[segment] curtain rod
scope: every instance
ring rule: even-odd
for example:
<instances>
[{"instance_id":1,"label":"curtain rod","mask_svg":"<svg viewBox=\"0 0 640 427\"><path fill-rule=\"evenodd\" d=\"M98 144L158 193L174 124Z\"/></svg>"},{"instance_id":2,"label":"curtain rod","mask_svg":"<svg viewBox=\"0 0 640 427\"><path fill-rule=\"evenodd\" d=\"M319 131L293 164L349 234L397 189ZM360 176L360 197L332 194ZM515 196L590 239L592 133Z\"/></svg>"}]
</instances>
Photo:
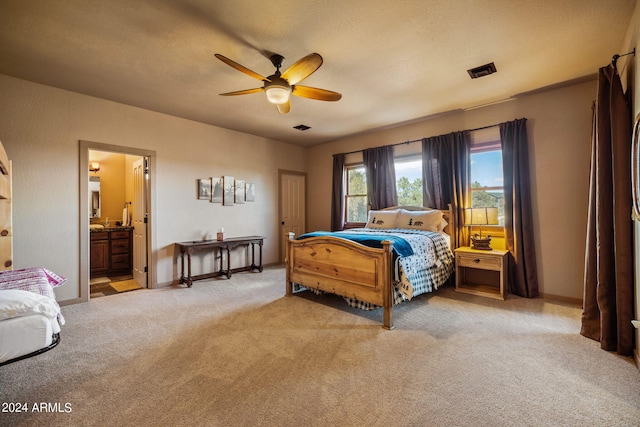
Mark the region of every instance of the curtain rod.
<instances>
[{"instance_id":1,"label":"curtain rod","mask_svg":"<svg viewBox=\"0 0 640 427\"><path fill-rule=\"evenodd\" d=\"M635 46L633 50L625 54L617 54L613 55L612 59L612 63L615 69L617 66L617 61L620 57L627 56L632 54L635 56L636 51Z\"/></svg>"},{"instance_id":2,"label":"curtain rod","mask_svg":"<svg viewBox=\"0 0 640 427\"><path fill-rule=\"evenodd\" d=\"M387 145L388 146L396 146L413 143L422 141L425 138L421 138L421 139L410 140L403 142ZM499 126L499 124L492 124L494 125L489 125L466 130L462 132L467 131L471 132L486 129L493 127ZM356 150L348 152L334 154L336 155L340 154L345 155L362 152L366 149L362 149L360 150Z\"/></svg>"}]
</instances>

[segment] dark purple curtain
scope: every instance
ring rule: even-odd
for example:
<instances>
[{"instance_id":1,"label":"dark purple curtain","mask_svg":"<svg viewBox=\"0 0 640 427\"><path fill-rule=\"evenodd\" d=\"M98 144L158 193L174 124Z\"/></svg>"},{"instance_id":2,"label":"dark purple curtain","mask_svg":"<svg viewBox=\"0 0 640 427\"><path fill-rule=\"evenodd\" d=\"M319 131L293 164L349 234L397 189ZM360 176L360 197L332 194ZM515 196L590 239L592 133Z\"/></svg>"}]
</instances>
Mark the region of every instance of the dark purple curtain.
<instances>
[{"instance_id":1,"label":"dark purple curtain","mask_svg":"<svg viewBox=\"0 0 640 427\"><path fill-rule=\"evenodd\" d=\"M464 225L463 209L470 206L470 193L467 188L470 176L469 161L471 140L469 131L461 131L428 138L422 139L423 189L424 206L440 209L448 209L449 203L455 208L453 213L456 224L457 235L454 242L455 247L465 246L469 244L469 230Z\"/></svg>"},{"instance_id":2,"label":"dark purple curtain","mask_svg":"<svg viewBox=\"0 0 640 427\"><path fill-rule=\"evenodd\" d=\"M333 158L332 195L331 212L331 227L332 231L338 231L343 230L344 224L344 188L343 179L345 160L345 154L335 154Z\"/></svg>"},{"instance_id":3,"label":"dark purple curtain","mask_svg":"<svg viewBox=\"0 0 640 427\"><path fill-rule=\"evenodd\" d=\"M533 298L539 296L531 205L528 146L526 123L527 119L518 119L513 121L499 124L502 150L504 186L505 245L511 254L509 273L510 293L524 297Z\"/></svg>"},{"instance_id":4,"label":"dark purple curtain","mask_svg":"<svg viewBox=\"0 0 640 427\"><path fill-rule=\"evenodd\" d=\"M368 198L371 209L375 210L397 205L397 199L395 169L392 146L383 146L367 149L363 151L363 157L366 174Z\"/></svg>"},{"instance_id":5,"label":"dark purple curtain","mask_svg":"<svg viewBox=\"0 0 640 427\"><path fill-rule=\"evenodd\" d=\"M593 119L589 209L586 244L585 265L585 282L581 334L600 342L602 348L626 356L633 355L634 331L631 322L634 310L632 230L631 209L631 172L630 168L631 138L631 125L630 110L623 92L620 78L614 66L610 65L599 69L596 100Z\"/></svg>"}]
</instances>

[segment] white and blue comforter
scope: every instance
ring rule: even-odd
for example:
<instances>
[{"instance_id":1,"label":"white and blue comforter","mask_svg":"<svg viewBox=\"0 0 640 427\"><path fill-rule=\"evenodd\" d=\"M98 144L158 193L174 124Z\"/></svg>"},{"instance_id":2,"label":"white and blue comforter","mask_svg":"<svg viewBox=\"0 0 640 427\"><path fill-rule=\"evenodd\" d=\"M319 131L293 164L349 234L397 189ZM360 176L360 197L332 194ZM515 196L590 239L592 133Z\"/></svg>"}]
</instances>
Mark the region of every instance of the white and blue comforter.
<instances>
[{"instance_id":1,"label":"white and blue comforter","mask_svg":"<svg viewBox=\"0 0 640 427\"><path fill-rule=\"evenodd\" d=\"M335 236L349 239L350 235L375 236L393 236L393 240L402 239L411 247L411 251L403 251L404 255L396 253L394 257L395 261L394 290L394 304L409 300L418 295L431 292L437 289L447 281L453 271L454 257L450 247L449 237L444 233L417 230L397 229L378 229L358 228L330 234ZM367 310L376 309L376 305L345 297L346 301L352 306ZM303 234L300 238L309 237Z\"/></svg>"}]
</instances>

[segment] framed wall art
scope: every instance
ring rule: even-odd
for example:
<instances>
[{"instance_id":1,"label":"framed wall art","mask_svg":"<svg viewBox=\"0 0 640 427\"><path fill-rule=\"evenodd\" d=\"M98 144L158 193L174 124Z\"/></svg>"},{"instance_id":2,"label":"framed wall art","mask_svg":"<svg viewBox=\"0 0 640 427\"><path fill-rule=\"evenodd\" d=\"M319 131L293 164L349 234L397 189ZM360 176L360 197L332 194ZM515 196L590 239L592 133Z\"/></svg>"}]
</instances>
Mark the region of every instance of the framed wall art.
<instances>
[{"instance_id":1,"label":"framed wall art","mask_svg":"<svg viewBox=\"0 0 640 427\"><path fill-rule=\"evenodd\" d=\"M212 179L212 193L211 202L216 203L222 203L223 201L223 182L221 177L215 177L213 178Z\"/></svg>"},{"instance_id":2,"label":"framed wall art","mask_svg":"<svg viewBox=\"0 0 640 427\"><path fill-rule=\"evenodd\" d=\"M238 204L243 204L245 200L245 181L243 180L236 179L235 182L235 203Z\"/></svg>"},{"instance_id":3,"label":"framed wall art","mask_svg":"<svg viewBox=\"0 0 640 427\"><path fill-rule=\"evenodd\" d=\"M255 184L253 183L246 183L246 190L245 199L247 202L251 202L255 201Z\"/></svg>"},{"instance_id":4,"label":"framed wall art","mask_svg":"<svg viewBox=\"0 0 640 427\"><path fill-rule=\"evenodd\" d=\"M203 200L211 200L211 184L212 182L211 178L206 178L204 179L197 179L197 191L198 199Z\"/></svg>"},{"instance_id":5,"label":"framed wall art","mask_svg":"<svg viewBox=\"0 0 640 427\"><path fill-rule=\"evenodd\" d=\"M235 184L233 176L223 176L223 205L230 206L234 205L235 191Z\"/></svg>"}]
</instances>

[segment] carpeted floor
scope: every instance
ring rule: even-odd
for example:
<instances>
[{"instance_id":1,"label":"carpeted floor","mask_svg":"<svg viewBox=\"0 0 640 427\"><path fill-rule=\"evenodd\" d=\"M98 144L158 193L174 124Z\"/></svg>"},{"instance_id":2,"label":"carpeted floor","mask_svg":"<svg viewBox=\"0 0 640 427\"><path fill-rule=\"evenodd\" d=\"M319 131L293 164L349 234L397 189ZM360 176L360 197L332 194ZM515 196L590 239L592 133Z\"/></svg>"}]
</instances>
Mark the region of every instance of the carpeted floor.
<instances>
[{"instance_id":1,"label":"carpeted floor","mask_svg":"<svg viewBox=\"0 0 640 427\"><path fill-rule=\"evenodd\" d=\"M579 335L581 308L543 301L511 297L505 302L462 294L446 288L395 308L395 331L381 329L382 312L366 312L348 307L341 299L330 295L316 296L307 292L284 298L284 269L272 266L261 273L237 273L231 278L197 282L190 288L179 286L120 294L62 308L68 324L63 327L61 345L45 354L0 368L0 402L26 402L27 413L0 413L1 426L494 426L638 426L640 418L640 374L633 361L599 349L599 344ZM44 402L51 410L37 413L32 407Z\"/></svg>"}]
</instances>

